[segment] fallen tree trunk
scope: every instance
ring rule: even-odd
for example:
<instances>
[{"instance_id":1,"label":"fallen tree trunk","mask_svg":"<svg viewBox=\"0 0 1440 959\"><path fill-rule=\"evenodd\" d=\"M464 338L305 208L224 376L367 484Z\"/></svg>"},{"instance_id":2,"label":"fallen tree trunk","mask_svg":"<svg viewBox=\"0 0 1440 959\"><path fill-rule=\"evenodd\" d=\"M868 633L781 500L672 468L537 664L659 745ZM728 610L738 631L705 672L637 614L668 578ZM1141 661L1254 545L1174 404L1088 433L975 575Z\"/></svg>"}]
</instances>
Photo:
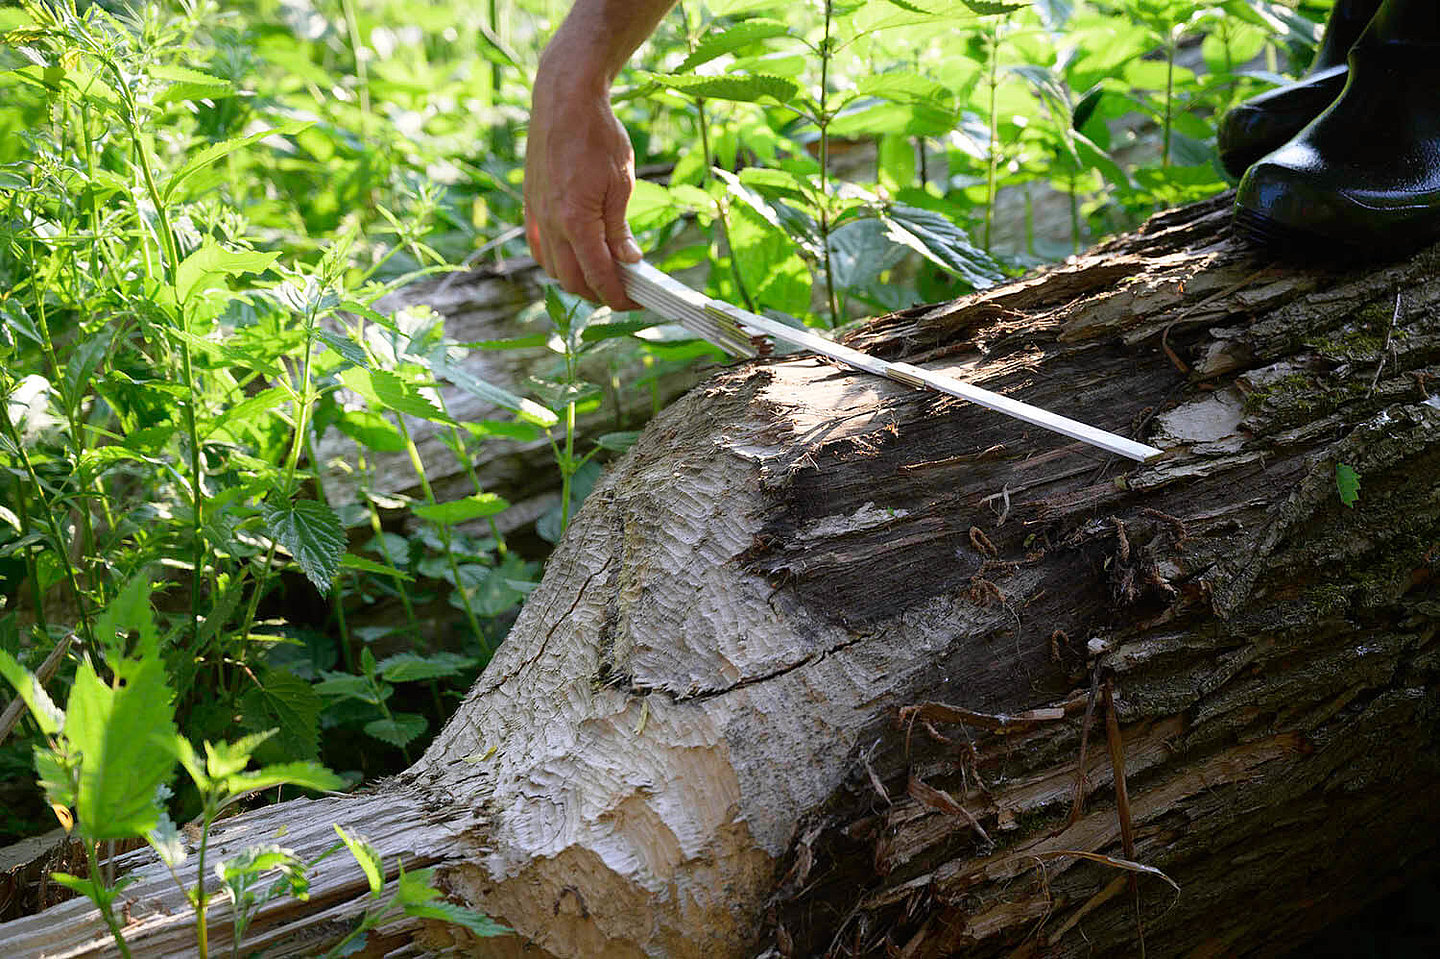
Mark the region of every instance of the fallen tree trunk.
<instances>
[{"instance_id":1,"label":"fallen tree trunk","mask_svg":"<svg viewBox=\"0 0 1440 959\"><path fill-rule=\"evenodd\" d=\"M1142 936L1152 955L1275 955L1382 892L1437 845L1437 628L1440 624L1440 247L1389 268L1342 273L1287 269L1230 242L1226 198L1172 212L1069 263L978 296L880 319L851 338L855 346L938 368L1167 449L1164 460L1136 467L978 409L806 359L747 365L719 375L669 408L595 489L507 640L456 716L413 769L364 796L269 806L224 826L224 848L273 837L310 854L329 844L331 821L371 835L388 859L438 864L450 894L513 926L518 936L475 942L448 928L399 924L371 943L369 954L593 957L1133 955ZM304 956L339 936L364 905L360 872L333 857L318 868L313 900L264 911L247 948ZM126 894L138 955L188 955L182 902L162 870L146 864ZM6 955L101 955L99 920L75 901L0 927ZM1359 474L1359 502L1342 505L1338 464ZM212 940L223 941L227 911L218 906Z\"/></svg>"}]
</instances>

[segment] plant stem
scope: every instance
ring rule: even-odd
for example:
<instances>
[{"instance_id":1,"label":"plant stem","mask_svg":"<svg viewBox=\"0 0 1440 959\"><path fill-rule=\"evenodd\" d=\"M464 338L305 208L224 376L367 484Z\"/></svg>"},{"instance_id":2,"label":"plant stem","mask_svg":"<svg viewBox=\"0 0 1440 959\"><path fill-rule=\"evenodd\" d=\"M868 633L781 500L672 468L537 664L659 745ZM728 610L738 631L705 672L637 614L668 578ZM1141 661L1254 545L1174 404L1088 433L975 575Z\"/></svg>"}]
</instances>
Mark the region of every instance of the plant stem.
<instances>
[{"instance_id":1,"label":"plant stem","mask_svg":"<svg viewBox=\"0 0 1440 959\"><path fill-rule=\"evenodd\" d=\"M576 414L576 403L572 400L567 404L566 422L565 450L561 465L562 481L562 506L561 529L562 536L567 529L570 517L571 481L576 470L574 464L573 457Z\"/></svg>"},{"instance_id":2,"label":"plant stem","mask_svg":"<svg viewBox=\"0 0 1440 959\"><path fill-rule=\"evenodd\" d=\"M184 403L186 426L190 448L190 480L192 499L193 566L191 585L191 615L193 634L198 637L200 624L200 583L204 570L203 508L204 504L203 480L196 411L198 399L188 336L181 336L182 376L189 395ZM162 267L169 280L175 299L176 320L182 333L190 333L178 285L179 251L139 128L135 106L127 97L125 118L150 200L155 209L159 226L163 260Z\"/></svg>"},{"instance_id":3,"label":"plant stem","mask_svg":"<svg viewBox=\"0 0 1440 959\"><path fill-rule=\"evenodd\" d=\"M110 903L93 898L114 940L119 951L124 959L132 959L132 955L123 935ZM83 844L86 849L91 881L99 884L101 874L94 841L84 840Z\"/></svg>"},{"instance_id":4,"label":"plant stem","mask_svg":"<svg viewBox=\"0 0 1440 959\"><path fill-rule=\"evenodd\" d=\"M194 907L196 914L196 932L198 953L201 959L208 959L208 928L206 918L208 898L205 886L206 879L205 866L209 832L216 811L212 795L206 794L200 843L197 853L197 886L195 892Z\"/></svg>"},{"instance_id":5,"label":"plant stem","mask_svg":"<svg viewBox=\"0 0 1440 959\"><path fill-rule=\"evenodd\" d=\"M999 27L998 20L991 19L990 23L988 77L989 92L988 113L987 187L984 221L984 251L991 252L993 219L997 188L998 152L998 121L997 110Z\"/></svg>"},{"instance_id":6,"label":"plant stem","mask_svg":"<svg viewBox=\"0 0 1440 959\"><path fill-rule=\"evenodd\" d=\"M43 514L53 542L53 547L60 559L69 586L74 596L86 640L93 646L95 638L86 599L80 588L78 577L65 547L65 540L56 518L56 511L45 503L44 488L15 425L9 420L8 395L0 398L0 421L9 439L14 445L30 483L40 501Z\"/></svg>"},{"instance_id":7,"label":"plant stem","mask_svg":"<svg viewBox=\"0 0 1440 959\"><path fill-rule=\"evenodd\" d=\"M828 127L831 119L827 107L829 67L833 54L831 39L833 19L832 0L824 0L824 36L821 49L821 75L816 122L819 130L820 198L819 209L827 304L830 314L830 325L834 327L840 323L840 312L837 292L835 288L831 249L829 241L830 231L828 173L829 144L828 139Z\"/></svg>"},{"instance_id":8,"label":"plant stem","mask_svg":"<svg viewBox=\"0 0 1440 959\"><path fill-rule=\"evenodd\" d=\"M732 277L746 308L752 312L758 312L756 305L749 292L744 281L731 239L728 225L727 206L723 199L717 198L715 202L718 222L720 226L721 233L730 262ZM714 161L709 140L709 125L703 98L695 98L704 159L703 180L707 184L713 180L712 168Z\"/></svg>"},{"instance_id":9,"label":"plant stem","mask_svg":"<svg viewBox=\"0 0 1440 959\"><path fill-rule=\"evenodd\" d=\"M436 523L452 576L454 589L458 592L467 621L487 658L493 651L479 624L467 591L462 581L452 545L452 536L449 524ZM396 411L395 420L400 431L412 466L421 484L427 503L433 505L437 502L418 450L402 414Z\"/></svg>"},{"instance_id":10,"label":"plant stem","mask_svg":"<svg viewBox=\"0 0 1440 959\"><path fill-rule=\"evenodd\" d=\"M1177 33L1173 27L1169 36L1167 48L1167 74L1163 128L1162 161L1162 168L1168 168L1170 164L1170 156L1173 116L1173 98L1175 62L1177 51Z\"/></svg>"}]
</instances>

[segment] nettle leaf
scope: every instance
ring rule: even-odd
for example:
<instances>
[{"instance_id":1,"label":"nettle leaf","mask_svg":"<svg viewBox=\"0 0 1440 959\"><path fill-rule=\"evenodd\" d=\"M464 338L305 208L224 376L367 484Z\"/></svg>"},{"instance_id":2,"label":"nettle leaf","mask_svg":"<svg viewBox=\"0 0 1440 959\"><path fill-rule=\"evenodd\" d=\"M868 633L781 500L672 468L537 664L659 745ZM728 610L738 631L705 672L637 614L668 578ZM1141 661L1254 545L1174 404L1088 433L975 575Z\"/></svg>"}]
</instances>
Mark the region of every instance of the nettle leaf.
<instances>
[{"instance_id":1,"label":"nettle leaf","mask_svg":"<svg viewBox=\"0 0 1440 959\"><path fill-rule=\"evenodd\" d=\"M395 373L383 370L371 370L356 366L343 371L338 378L348 388L361 395L374 406L432 421L455 426L455 420L442 412L419 388L407 383Z\"/></svg>"},{"instance_id":2,"label":"nettle leaf","mask_svg":"<svg viewBox=\"0 0 1440 959\"><path fill-rule=\"evenodd\" d=\"M1003 272L990 256L972 244L966 234L950 220L937 213L898 203L880 215L887 228L887 237L894 242L907 247L978 289L988 288L1003 277Z\"/></svg>"},{"instance_id":3,"label":"nettle leaf","mask_svg":"<svg viewBox=\"0 0 1440 959\"><path fill-rule=\"evenodd\" d=\"M231 798L286 785L322 792L338 792L345 786L343 778L317 763L307 761L275 764L254 771L235 774L227 778L226 786Z\"/></svg>"},{"instance_id":4,"label":"nettle leaf","mask_svg":"<svg viewBox=\"0 0 1440 959\"><path fill-rule=\"evenodd\" d=\"M357 572L366 572L398 579L405 582L414 582L414 577L396 568L372 561L346 552L341 561L342 568L353 570Z\"/></svg>"},{"instance_id":5,"label":"nettle leaf","mask_svg":"<svg viewBox=\"0 0 1440 959\"><path fill-rule=\"evenodd\" d=\"M176 191L197 173L224 157L257 142L273 136L293 135L311 126L313 121L292 121L242 137L214 144L196 153L177 171L169 178L162 191L162 201L168 202L176 195Z\"/></svg>"},{"instance_id":6,"label":"nettle leaf","mask_svg":"<svg viewBox=\"0 0 1440 959\"><path fill-rule=\"evenodd\" d=\"M420 735L424 733L428 727L428 722L423 715L404 713L395 713L391 717L375 720L365 724L364 731L375 738L399 748L403 748Z\"/></svg>"},{"instance_id":7,"label":"nettle leaf","mask_svg":"<svg viewBox=\"0 0 1440 959\"><path fill-rule=\"evenodd\" d=\"M115 665L116 687L104 684L87 662L80 663L67 705L65 736L72 748L81 755L80 778L76 804L80 829L90 839L117 839L142 835L158 826L160 810L155 801L156 789L170 778L176 758L173 745L176 738L171 691L167 688L164 662L158 655L138 660L125 660Z\"/></svg>"},{"instance_id":8,"label":"nettle leaf","mask_svg":"<svg viewBox=\"0 0 1440 959\"><path fill-rule=\"evenodd\" d=\"M368 410L345 410L332 422L336 429L363 446L378 452L392 453L403 451L406 447L403 436L395 426L381 414Z\"/></svg>"},{"instance_id":9,"label":"nettle leaf","mask_svg":"<svg viewBox=\"0 0 1440 959\"><path fill-rule=\"evenodd\" d=\"M403 907L405 913L409 916L439 920L461 926L477 937L492 937L511 934L513 930L498 923L483 914L452 903L444 902L430 902L432 903L408 904Z\"/></svg>"},{"instance_id":10,"label":"nettle leaf","mask_svg":"<svg viewBox=\"0 0 1440 959\"><path fill-rule=\"evenodd\" d=\"M1354 468L1342 463L1336 466L1336 484L1340 499L1345 506L1353 508L1359 498L1360 482L1360 476Z\"/></svg>"},{"instance_id":11,"label":"nettle leaf","mask_svg":"<svg viewBox=\"0 0 1440 959\"><path fill-rule=\"evenodd\" d=\"M558 417L554 412L512 392L481 380L450 361L443 348L433 352L429 358L436 375L448 381L460 389L497 406L515 413L524 420L542 428L548 428L558 423Z\"/></svg>"},{"instance_id":12,"label":"nettle leaf","mask_svg":"<svg viewBox=\"0 0 1440 959\"><path fill-rule=\"evenodd\" d=\"M258 752L262 755L279 752L284 758L311 759L318 757L319 717L324 702L309 682L286 670L268 669L261 673L258 682L239 699L239 710L247 727L259 730L272 728L276 730L275 737Z\"/></svg>"},{"instance_id":13,"label":"nettle leaf","mask_svg":"<svg viewBox=\"0 0 1440 959\"><path fill-rule=\"evenodd\" d=\"M755 18L743 21L719 33L713 34L703 40L689 56L679 65L678 70L683 72L693 70L695 67L763 40L788 35L788 29L785 24L771 19Z\"/></svg>"},{"instance_id":14,"label":"nettle leaf","mask_svg":"<svg viewBox=\"0 0 1440 959\"><path fill-rule=\"evenodd\" d=\"M856 89L860 94L903 103L947 103L954 98L952 91L941 83L914 73L897 71L865 76L858 81Z\"/></svg>"},{"instance_id":15,"label":"nettle leaf","mask_svg":"<svg viewBox=\"0 0 1440 959\"><path fill-rule=\"evenodd\" d=\"M742 102L757 102L769 97L784 104L796 95L798 88L794 82L784 78L766 75L726 76L665 75L641 72L643 77L661 86L692 97Z\"/></svg>"},{"instance_id":16,"label":"nettle leaf","mask_svg":"<svg viewBox=\"0 0 1440 959\"><path fill-rule=\"evenodd\" d=\"M176 290L178 299L182 304L188 301L195 292L204 293L220 280L248 273L260 273L269 268L280 254L227 249L212 241L208 240L181 262L176 272Z\"/></svg>"},{"instance_id":17,"label":"nettle leaf","mask_svg":"<svg viewBox=\"0 0 1440 959\"><path fill-rule=\"evenodd\" d=\"M93 631L96 640L105 651L106 658L112 665L119 662L126 654L126 647L134 637L133 654L140 657L158 655L159 635L155 624L151 602L153 587L147 578L140 576L131 580L102 612L95 624Z\"/></svg>"},{"instance_id":18,"label":"nettle leaf","mask_svg":"<svg viewBox=\"0 0 1440 959\"><path fill-rule=\"evenodd\" d=\"M383 866L381 858L377 850L362 838L347 833L339 824L334 824L335 831L360 866L366 877L372 897L379 897L383 885Z\"/></svg>"},{"instance_id":19,"label":"nettle leaf","mask_svg":"<svg viewBox=\"0 0 1440 959\"><path fill-rule=\"evenodd\" d=\"M48 736L53 736L61 730L65 718L64 714L51 699L36 676L26 669L5 650L0 648L0 673L16 690L17 694L29 709L43 733Z\"/></svg>"},{"instance_id":20,"label":"nettle leaf","mask_svg":"<svg viewBox=\"0 0 1440 959\"><path fill-rule=\"evenodd\" d=\"M423 519L443 525L451 525L498 514L512 505L507 501L494 493L479 493L446 503L420 504L412 507L412 512Z\"/></svg>"},{"instance_id":21,"label":"nettle leaf","mask_svg":"<svg viewBox=\"0 0 1440 959\"><path fill-rule=\"evenodd\" d=\"M169 86L156 96L156 103L163 103L228 97L235 94L235 87L230 81L182 66L169 64L154 64L147 70L153 78L169 82Z\"/></svg>"},{"instance_id":22,"label":"nettle leaf","mask_svg":"<svg viewBox=\"0 0 1440 959\"><path fill-rule=\"evenodd\" d=\"M345 359L358 366L365 367L369 365L369 359L363 348L347 335L327 329L319 329L316 334L319 339Z\"/></svg>"},{"instance_id":23,"label":"nettle leaf","mask_svg":"<svg viewBox=\"0 0 1440 959\"><path fill-rule=\"evenodd\" d=\"M384 679L390 682L400 682L417 681L458 675L477 665L477 660L456 654L443 652L424 657L414 653L401 653L388 657L377 664L377 670Z\"/></svg>"},{"instance_id":24,"label":"nettle leaf","mask_svg":"<svg viewBox=\"0 0 1440 959\"><path fill-rule=\"evenodd\" d=\"M831 252L830 262L836 284L845 288L864 286L877 278L882 271L896 265L903 260L909 247L895 242L889 235L890 227L879 219L867 218L847 222L835 230L829 237Z\"/></svg>"},{"instance_id":25,"label":"nettle leaf","mask_svg":"<svg viewBox=\"0 0 1440 959\"><path fill-rule=\"evenodd\" d=\"M341 557L345 551L346 540L338 515L328 505L312 500L300 500L276 505L266 504L264 508L265 531L291 554L307 577L322 594L328 594L332 581L339 570Z\"/></svg>"},{"instance_id":26,"label":"nettle leaf","mask_svg":"<svg viewBox=\"0 0 1440 959\"><path fill-rule=\"evenodd\" d=\"M378 691L367 677L338 671L323 670L321 674L323 679L313 687L318 694L343 699L352 699L378 706L392 691L388 688Z\"/></svg>"}]
</instances>

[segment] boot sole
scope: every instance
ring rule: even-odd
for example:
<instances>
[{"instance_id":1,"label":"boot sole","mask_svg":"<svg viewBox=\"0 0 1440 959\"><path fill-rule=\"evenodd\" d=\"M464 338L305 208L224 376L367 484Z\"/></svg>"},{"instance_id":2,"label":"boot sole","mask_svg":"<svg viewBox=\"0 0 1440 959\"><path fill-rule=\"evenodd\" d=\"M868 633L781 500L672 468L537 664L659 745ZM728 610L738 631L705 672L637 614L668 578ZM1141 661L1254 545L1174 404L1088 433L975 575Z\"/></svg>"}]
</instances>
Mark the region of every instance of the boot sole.
<instances>
[{"instance_id":1,"label":"boot sole","mask_svg":"<svg viewBox=\"0 0 1440 959\"><path fill-rule=\"evenodd\" d=\"M1429 231L1425 236L1406 235L1400 231L1393 231L1391 236L1383 240L1370 239L1364 242L1337 239L1298 229L1242 207L1237 207L1234 214L1233 227L1235 233L1248 243L1266 249L1280 257L1300 259L1330 265L1368 263L1401 257L1413 253L1435 241L1440 230Z\"/></svg>"}]
</instances>

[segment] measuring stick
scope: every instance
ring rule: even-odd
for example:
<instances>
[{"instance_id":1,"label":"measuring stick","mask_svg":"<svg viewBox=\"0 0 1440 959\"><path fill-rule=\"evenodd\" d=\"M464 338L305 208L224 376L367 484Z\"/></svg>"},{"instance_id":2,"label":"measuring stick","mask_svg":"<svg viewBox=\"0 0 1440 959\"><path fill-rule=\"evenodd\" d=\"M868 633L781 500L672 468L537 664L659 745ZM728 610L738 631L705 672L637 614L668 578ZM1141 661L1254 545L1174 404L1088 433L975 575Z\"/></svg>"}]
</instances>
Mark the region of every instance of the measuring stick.
<instances>
[{"instance_id":1,"label":"measuring stick","mask_svg":"<svg viewBox=\"0 0 1440 959\"><path fill-rule=\"evenodd\" d=\"M844 364L919 389L928 389L959 398L1141 463L1160 456L1163 451L936 372L905 363L889 362L831 341L806 330L796 328L716 300L687 287L644 261L634 264L619 263L621 277L631 298L667 319L676 322L734 356L754 357L757 352L750 339L758 334L811 351Z\"/></svg>"}]
</instances>

